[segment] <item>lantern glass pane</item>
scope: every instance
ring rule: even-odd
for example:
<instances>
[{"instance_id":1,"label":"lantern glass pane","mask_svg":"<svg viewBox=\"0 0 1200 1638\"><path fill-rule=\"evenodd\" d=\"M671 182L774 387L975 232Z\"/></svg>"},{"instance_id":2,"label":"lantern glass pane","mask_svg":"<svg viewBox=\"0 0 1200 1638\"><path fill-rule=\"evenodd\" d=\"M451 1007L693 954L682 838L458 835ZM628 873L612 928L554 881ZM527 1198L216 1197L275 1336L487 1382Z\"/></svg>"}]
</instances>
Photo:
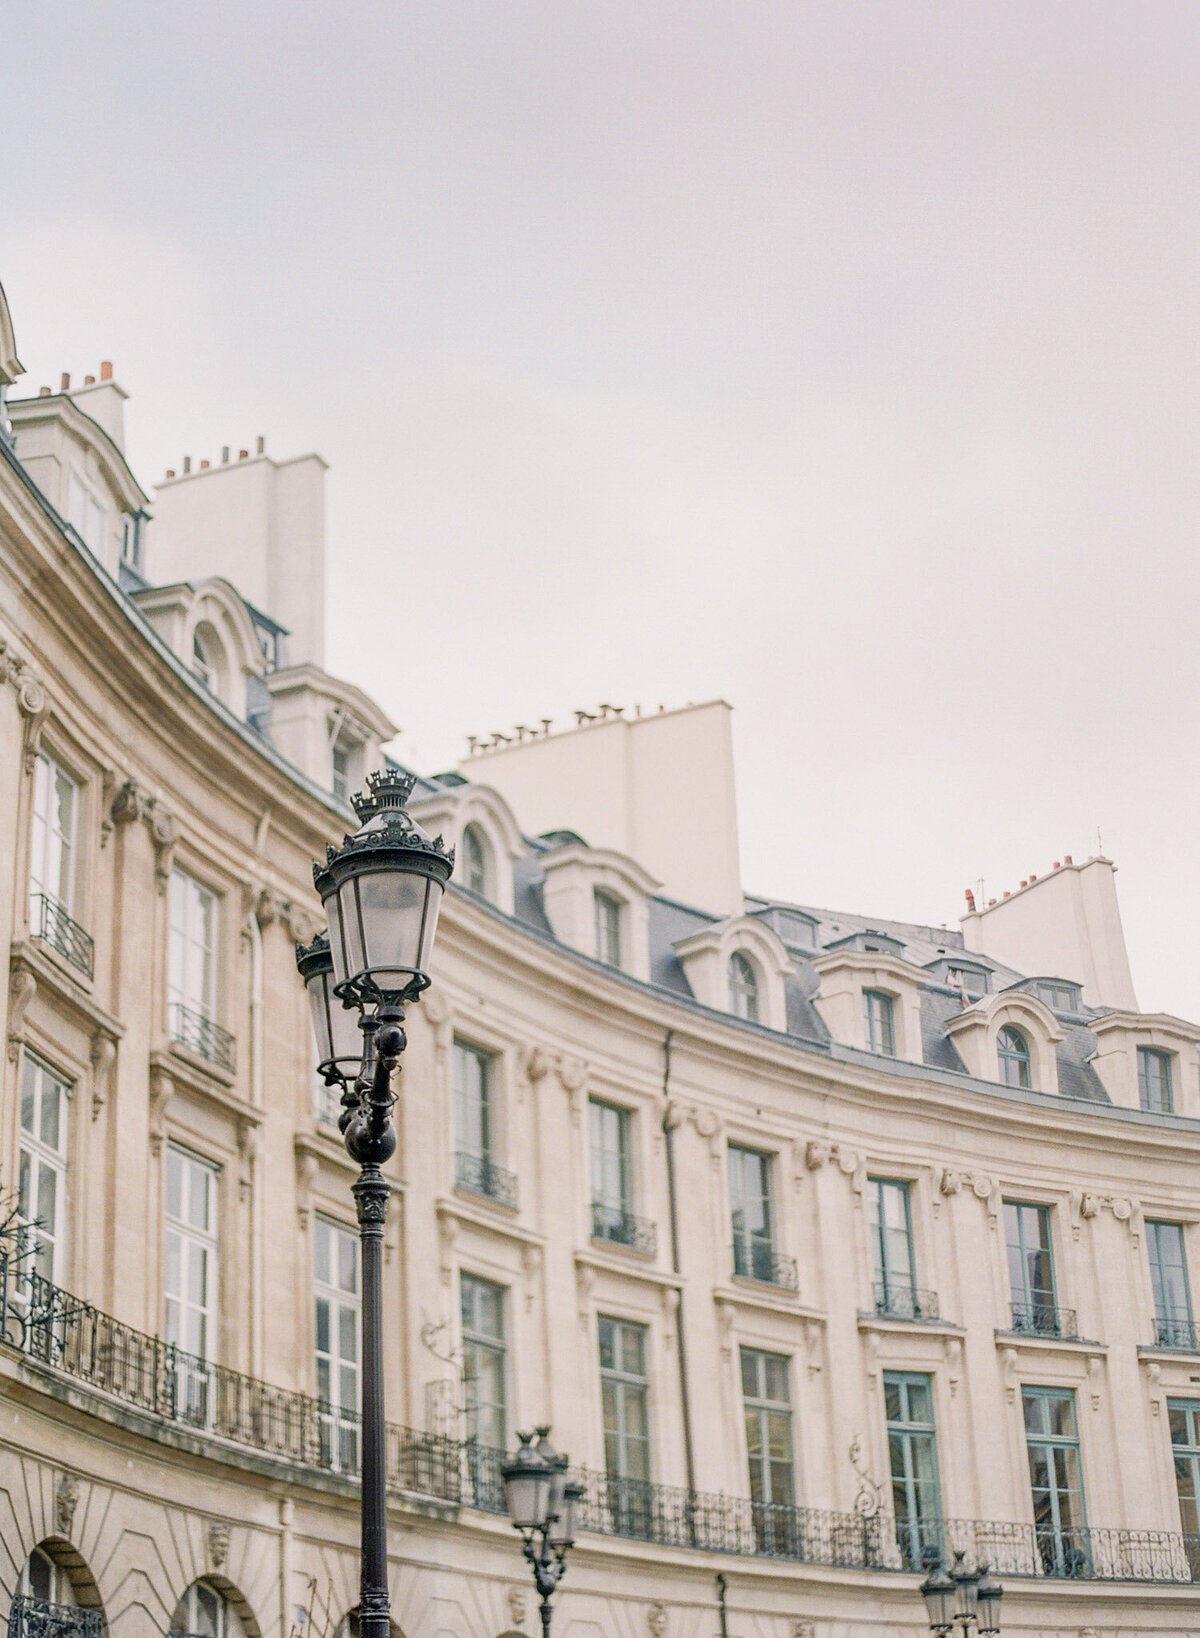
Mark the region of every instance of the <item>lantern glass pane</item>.
<instances>
[{"instance_id":1,"label":"lantern glass pane","mask_svg":"<svg viewBox=\"0 0 1200 1638\"><path fill-rule=\"evenodd\" d=\"M420 969L421 945L428 878L391 869L368 872L357 878L358 913L356 930L348 930L347 948L356 973L370 969L379 989L403 990L413 974Z\"/></svg>"},{"instance_id":2,"label":"lantern glass pane","mask_svg":"<svg viewBox=\"0 0 1200 1638\"><path fill-rule=\"evenodd\" d=\"M328 987L328 1001L332 1043L332 1056L340 1060L361 1058L363 1041L359 1023L359 1013L357 1008L344 1006L333 994L333 975L328 975L325 980Z\"/></svg>"},{"instance_id":3,"label":"lantern glass pane","mask_svg":"<svg viewBox=\"0 0 1200 1638\"><path fill-rule=\"evenodd\" d=\"M504 1479L510 1516L517 1529L538 1529L544 1520L546 1499L548 1495L548 1475L542 1470L532 1467L525 1467L512 1474L506 1474Z\"/></svg>"},{"instance_id":4,"label":"lantern glass pane","mask_svg":"<svg viewBox=\"0 0 1200 1638\"><path fill-rule=\"evenodd\" d=\"M330 1023L328 981L330 976L322 971L309 975L306 985L312 1016L319 1063L323 1063L333 1056L333 1050Z\"/></svg>"},{"instance_id":5,"label":"lantern glass pane","mask_svg":"<svg viewBox=\"0 0 1200 1638\"><path fill-rule=\"evenodd\" d=\"M352 974L349 970L342 932L342 921L339 895L335 892L323 903L328 919L328 926L334 983L339 985L345 983Z\"/></svg>"},{"instance_id":6,"label":"lantern glass pane","mask_svg":"<svg viewBox=\"0 0 1200 1638\"><path fill-rule=\"evenodd\" d=\"M419 965L422 972L427 974L431 971L433 947L443 891L442 884L431 878L426 879L426 907Z\"/></svg>"}]
</instances>

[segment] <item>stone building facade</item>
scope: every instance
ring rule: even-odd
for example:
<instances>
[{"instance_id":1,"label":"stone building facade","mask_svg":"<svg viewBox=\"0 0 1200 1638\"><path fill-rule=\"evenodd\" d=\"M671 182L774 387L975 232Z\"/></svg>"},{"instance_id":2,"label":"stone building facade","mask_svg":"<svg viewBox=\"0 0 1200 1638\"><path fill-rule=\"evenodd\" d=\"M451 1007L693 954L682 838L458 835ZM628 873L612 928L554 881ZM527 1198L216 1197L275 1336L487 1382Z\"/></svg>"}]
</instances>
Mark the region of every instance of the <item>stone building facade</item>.
<instances>
[{"instance_id":1,"label":"stone building facade","mask_svg":"<svg viewBox=\"0 0 1200 1638\"><path fill-rule=\"evenodd\" d=\"M719 703L640 718L605 707L558 735L544 726L477 746L457 771L416 781L413 811L459 849L439 935L435 986L411 1013L387 1249L393 1616L405 1638L493 1638L536 1630L533 1594L498 1492L498 1454L522 1427L546 1421L586 1482L585 1523L556 1607L563 1638L822 1638L925 1630L916 1584L927 1549L963 1549L1005 1581L1005 1626L1024 1632L1151 1633L1199 1630L1200 1355L1187 1275L1200 1250L1200 1028L1136 1009L1108 860L1066 861L951 929L887 922L745 895L739 884L727 709ZM352 824L347 791L380 762L393 724L356 686L326 674L311 601L261 609L284 564L320 580L322 462L277 463L261 449L172 474L154 501L123 457L123 393L111 375L20 398L13 326L0 299L0 921L10 948L0 1105L0 1179L9 1212L0 1267L0 1593L14 1633L232 1638L330 1638L352 1624L357 1572L357 1297L349 1166L317 1078L293 947L320 926L309 863Z\"/></svg>"}]
</instances>

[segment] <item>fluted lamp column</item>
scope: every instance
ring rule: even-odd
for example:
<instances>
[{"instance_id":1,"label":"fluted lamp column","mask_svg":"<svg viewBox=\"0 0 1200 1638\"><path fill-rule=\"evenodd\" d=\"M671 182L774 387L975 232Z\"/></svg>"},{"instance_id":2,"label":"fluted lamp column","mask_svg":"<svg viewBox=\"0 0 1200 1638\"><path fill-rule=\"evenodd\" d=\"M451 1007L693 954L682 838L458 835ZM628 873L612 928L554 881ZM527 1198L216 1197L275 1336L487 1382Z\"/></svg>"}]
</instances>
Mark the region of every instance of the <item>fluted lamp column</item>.
<instances>
[{"instance_id":1,"label":"fluted lamp column","mask_svg":"<svg viewBox=\"0 0 1200 1638\"><path fill-rule=\"evenodd\" d=\"M329 1085L342 1085L340 1131L360 1174L352 1188L359 1222L362 1260L361 1525L360 1638L390 1638L390 1614L387 1571L386 1445L382 1336L382 1247L390 1186L380 1170L395 1150L392 1079L406 1045L403 1010L429 986L429 968L442 893L453 868L453 850L425 834L406 811L415 777L390 769L368 778L368 791L352 799L361 827L314 868L314 881L328 917L329 930L295 953L310 1002L321 1072Z\"/></svg>"}]
</instances>

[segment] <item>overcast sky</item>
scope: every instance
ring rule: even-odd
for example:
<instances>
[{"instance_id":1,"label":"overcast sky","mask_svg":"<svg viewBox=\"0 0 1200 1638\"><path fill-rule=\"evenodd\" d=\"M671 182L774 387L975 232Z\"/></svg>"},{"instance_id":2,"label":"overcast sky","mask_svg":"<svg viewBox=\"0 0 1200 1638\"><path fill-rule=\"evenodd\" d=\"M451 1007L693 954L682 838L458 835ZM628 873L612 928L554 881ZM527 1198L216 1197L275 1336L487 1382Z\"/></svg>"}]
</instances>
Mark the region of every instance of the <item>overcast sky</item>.
<instances>
[{"instance_id":1,"label":"overcast sky","mask_svg":"<svg viewBox=\"0 0 1200 1638\"><path fill-rule=\"evenodd\" d=\"M111 357L131 394L129 453L143 480L263 433L276 456L316 448L329 459L330 668L364 685L404 727L395 751L427 773L455 763L467 736L608 701L651 708L721 695L734 705L746 887L851 911L953 923L980 877L989 897L1067 853L1115 856L1139 1003L1199 1018L1197 523L1200 518L1200 6L1159 0L828 0L477 0L238 0L42 0L7 12L0 266L31 391Z\"/></svg>"}]
</instances>

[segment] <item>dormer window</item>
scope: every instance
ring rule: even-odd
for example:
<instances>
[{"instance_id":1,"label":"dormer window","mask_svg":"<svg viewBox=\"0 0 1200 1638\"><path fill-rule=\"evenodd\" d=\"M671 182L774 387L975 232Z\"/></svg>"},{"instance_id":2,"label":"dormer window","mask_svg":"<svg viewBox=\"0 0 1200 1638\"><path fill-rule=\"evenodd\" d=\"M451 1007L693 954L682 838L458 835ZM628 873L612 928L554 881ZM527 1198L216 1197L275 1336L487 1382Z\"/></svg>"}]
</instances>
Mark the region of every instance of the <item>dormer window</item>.
<instances>
[{"instance_id":1,"label":"dormer window","mask_svg":"<svg viewBox=\"0 0 1200 1638\"><path fill-rule=\"evenodd\" d=\"M728 971L729 979L730 1011L736 1016L752 1022L759 1022L759 986L754 964L746 954L736 950L730 957Z\"/></svg>"},{"instance_id":2,"label":"dormer window","mask_svg":"<svg viewBox=\"0 0 1200 1638\"><path fill-rule=\"evenodd\" d=\"M593 893L595 940L595 952L598 960L614 967L621 967L621 902L613 895L597 887Z\"/></svg>"},{"instance_id":3,"label":"dormer window","mask_svg":"<svg viewBox=\"0 0 1200 1638\"><path fill-rule=\"evenodd\" d=\"M331 762L331 789L334 795L344 802L349 802L351 792L363 782L363 743L342 726L335 735L330 746Z\"/></svg>"},{"instance_id":4,"label":"dormer window","mask_svg":"<svg viewBox=\"0 0 1200 1638\"><path fill-rule=\"evenodd\" d=\"M1055 1013L1079 1014L1081 1005L1079 987L1070 984L1050 982L1040 982L1035 987L1034 993Z\"/></svg>"},{"instance_id":5,"label":"dormer window","mask_svg":"<svg viewBox=\"0 0 1200 1638\"><path fill-rule=\"evenodd\" d=\"M997 1051L1000 1079L1006 1085L1027 1089L1032 1087L1031 1055L1027 1041L1021 1031L1010 1025L1005 1025L997 1034Z\"/></svg>"},{"instance_id":6,"label":"dormer window","mask_svg":"<svg viewBox=\"0 0 1200 1638\"><path fill-rule=\"evenodd\" d=\"M488 897L488 854L487 845L482 833L477 825L468 823L465 827L462 836L462 877L464 885L471 891L484 897Z\"/></svg>"},{"instance_id":7,"label":"dormer window","mask_svg":"<svg viewBox=\"0 0 1200 1638\"><path fill-rule=\"evenodd\" d=\"M191 671L202 686L211 692L216 692L217 672L217 663L214 642L202 626L197 626L193 634Z\"/></svg>"},{"instance_id":8,"label":"dormer window","mask_svg":"<svg viewBox=\"0 0 1200 1638\"><path fill-rule=\"evenodd\" d=\"M952 966L947 969L947 982L951 987L959 989L965 996L978 999L989 992L989 978L986 972L976 968Z\"/></svg>"},{"instance_id":9,"label":"dormer window","mask_svg":"<svg viewBox=\"0 0 1200 1638\"><path fill-rule=\"evenodd\" d=\"M1139 1047L1137 1051L1139 1099L1141 1108L1148 1111L1162 1113L1174 1113L1174 1097L1171 1054L1154 1048Z\"/></svg>"},{"instance_id":10,"label":"dormer window","mask_svg":"<svg viewBox=\"0 0 1200 1638\"><path fill-rule=\"evenodd\" d=\"M883 992L874 990L865 990L863 994L866 1034L868 1050L891 1057L896 1055L893 997Z\"/></svg>"}]
</instances>

